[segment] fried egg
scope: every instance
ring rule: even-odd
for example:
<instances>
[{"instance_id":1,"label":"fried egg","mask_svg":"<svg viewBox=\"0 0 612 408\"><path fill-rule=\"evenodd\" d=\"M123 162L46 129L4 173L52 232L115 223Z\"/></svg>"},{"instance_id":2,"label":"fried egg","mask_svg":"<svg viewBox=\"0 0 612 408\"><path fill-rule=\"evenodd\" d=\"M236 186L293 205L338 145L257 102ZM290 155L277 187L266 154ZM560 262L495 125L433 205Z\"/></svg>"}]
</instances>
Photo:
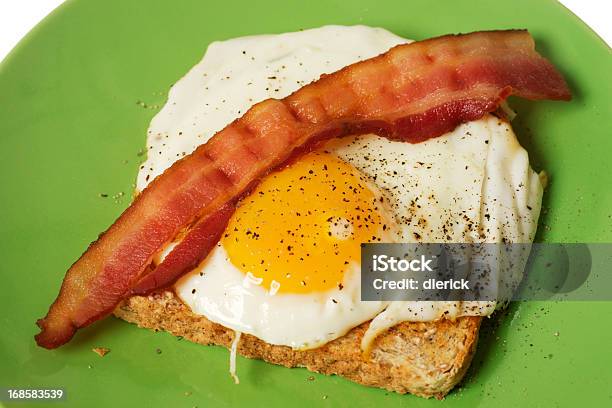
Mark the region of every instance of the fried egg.
<instances>
[{"instance_id":1,"label":"fried egg","mask_svg":"<svg viewBox=\"0 0 612 408\"><path fill-rule=\"evenodd\" d=\"M240 205L231 219L219 244L205 262L176 285L178 295L197 313L214 317L214 321L238 331L253 334L269 343L286 345L299 349L317 347L342 335L351 328L374 316L384 308L383 302L360 302L360 242L392 242L398 240L392 212L386 208L386 201L379 189L354 167L330 153L318 152L307 155L292 165L266 178Z\"/></svg>"},{"instance_id":2,"label":"fried egg","mask_svg":"<svg viewBox=\"0 0 612 408\"><path fill-rule=\"evenodd\" d=\"M425 321L465 315L489 315L496 309L494 302L364 302L360 300L360 243L371 242L532 242L541 205L542 185L507 121L488 115L481 120L467 123L440 137L416 145L390 141L372 134L332 141L263 179L259 186L241 201L219 243L204 261L175 284L175 292L192 311L226 327L258 337L268 343L305 349L317 347L341 336L357 325L373 320L364 338L364 348L382 331L401 321ZM380 28L328 26L301 32L240 38L211 44L201 62L171 88L167 104L151 122L147 140L148 156L138 175L137 188L143 190L152 179L246 111L252 104L267 98L281 98L325 74L409 41Z\"/></svg>"}]
</instances>

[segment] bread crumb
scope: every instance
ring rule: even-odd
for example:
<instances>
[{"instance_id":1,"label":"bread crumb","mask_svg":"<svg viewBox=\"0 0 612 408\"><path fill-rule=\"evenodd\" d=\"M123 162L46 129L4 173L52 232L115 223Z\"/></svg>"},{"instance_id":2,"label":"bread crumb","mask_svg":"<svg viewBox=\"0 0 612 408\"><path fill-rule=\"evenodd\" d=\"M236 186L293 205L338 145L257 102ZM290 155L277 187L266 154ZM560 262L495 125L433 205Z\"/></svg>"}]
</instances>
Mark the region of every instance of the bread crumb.
<instances>
[{"instance_id":1,"label":"bread crumb","mask_svg":"<svg viewBox=\"0 0 612 408\"><path fill-rule=\"evenodd\" d=\"M109 348L101 347L96 347L91 350L101 357L103 357L110 352L110 350Z\"/></svg>"}]
</instances>

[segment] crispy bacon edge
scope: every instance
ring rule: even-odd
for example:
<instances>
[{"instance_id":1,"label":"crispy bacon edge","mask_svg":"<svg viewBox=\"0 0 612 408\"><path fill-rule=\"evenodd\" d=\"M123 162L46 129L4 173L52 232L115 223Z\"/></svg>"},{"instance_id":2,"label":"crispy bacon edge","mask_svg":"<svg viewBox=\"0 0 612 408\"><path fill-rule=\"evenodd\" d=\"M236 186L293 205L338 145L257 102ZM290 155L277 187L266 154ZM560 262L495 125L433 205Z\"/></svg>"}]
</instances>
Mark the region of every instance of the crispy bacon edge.
<instances>
[{"instance_id":1,"label":"crispy bacon edge","mask_svg":"<svg viewBox=\"0 0 612 408\"><path fill-rule=\"evenodd\" d=\"M480 118L487 113L496 110L502 101L511 94L530 99L571 100L571 95L566 83L551 63L537 53L533 39L526 30L508 30L445 36L395 47L380 56L348 66L333 74L325 75L282 100L268 99L258 104L154 180L134 201L117 220L67 271L58 296L45 318L37 322L42 331L34 338L44 348L55 348L69 341L77 330L109 314L123 298L135 293L145 293L171 283L205 257L217 241L233 211L234 203L267 174L326 140L347 135L374 133L390 139L416 143L444 134L462 123ZM152 258L179 235L185 237L157 268L152 265Z\"/></svg>"}]
</instances>

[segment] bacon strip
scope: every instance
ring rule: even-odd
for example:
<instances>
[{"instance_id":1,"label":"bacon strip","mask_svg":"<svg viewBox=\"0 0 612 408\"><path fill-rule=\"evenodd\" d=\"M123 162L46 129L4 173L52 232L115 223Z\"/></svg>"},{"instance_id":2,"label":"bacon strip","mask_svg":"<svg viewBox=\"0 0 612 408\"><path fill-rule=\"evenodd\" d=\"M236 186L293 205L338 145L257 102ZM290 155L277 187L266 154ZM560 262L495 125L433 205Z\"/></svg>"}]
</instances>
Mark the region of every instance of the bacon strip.
<instances>
[{"instance_id":1,"label":"bacon strip","mask_svg":"<svg viewBox=\"0 0 612 408\"><path fill-rule=\"evenodd\" d=\"M218 242L229 221L235 209L234 203L228 203L218 211L202 218L188 233L151 273L147 274L131 289L129 296L136 295L144 295L151 292L160 287L166 287L170 285L183 274L195 268L206 256Z\"/></svg>"},{"instance_id":2,"label":"bacon strip","mask_svg":"<svg viewBox=\"0 0 612 408\"><path fill-rule=\"evenodd\" d=\"M446 36L396 47L378 57L354 64L304 87L283 100L270 99L254 105L242 118L235 121L153 181L109 229L81 257L67 272L59 294L45 318L38 321L41 331L36 337L38 344L47 348L55 348L69 341L77 330L109 314L120 301L131 293L143 293L170 282L207 254L231 212L225 205L235 201L265 175L324 140L351 134L376 133L387 138L414 143L438 136L467 121L475 120L496 109L504 98L512 94L529 99L569 100L571 96L565 81L550 63L536 52L533 40L527 31L499 31ZM175 247L151 278L141 278L151 271L152 258L166 245L191 225L197 227L186 234L187 243Z\"/></svg>"}]
</instances>

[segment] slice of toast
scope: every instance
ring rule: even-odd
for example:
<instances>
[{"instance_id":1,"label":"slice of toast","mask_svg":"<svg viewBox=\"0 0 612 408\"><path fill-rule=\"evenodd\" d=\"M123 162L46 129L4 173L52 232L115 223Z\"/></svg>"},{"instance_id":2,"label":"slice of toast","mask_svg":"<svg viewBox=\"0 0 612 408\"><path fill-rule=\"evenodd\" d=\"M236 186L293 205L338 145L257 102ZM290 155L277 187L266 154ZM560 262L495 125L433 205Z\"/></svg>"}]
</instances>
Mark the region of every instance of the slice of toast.
<instances>
[{"instance_id":1,"label":"slice of toast","mask_svg":"<svg viewBox=\"0 0 612 408\"><path fill-rule=\"evenodd\" d=\"M305 367L313 372L339 375L361 384L382 388L400 393L410 393L420 396L442 398L460 381L469 366L476 347L482 317L462 317L454 321L444 320L433 322L405 322L397 325L378 337L375 342L369 359L364 361L360 348L360 341L370 322L365 323L353 329L343 336L319 348L303 351L297 351L285 346L271 345L251 335L243 334L239 342L238 353L243 356L289 367ZM134 296L122 302L114 312L116 316L139 326L157 331L164 330L193 342L208 345L221 345L229 348L235 335L233 331L192 312L173 292L166 291L147 296Z\"/></svg>"}]
</instances>

